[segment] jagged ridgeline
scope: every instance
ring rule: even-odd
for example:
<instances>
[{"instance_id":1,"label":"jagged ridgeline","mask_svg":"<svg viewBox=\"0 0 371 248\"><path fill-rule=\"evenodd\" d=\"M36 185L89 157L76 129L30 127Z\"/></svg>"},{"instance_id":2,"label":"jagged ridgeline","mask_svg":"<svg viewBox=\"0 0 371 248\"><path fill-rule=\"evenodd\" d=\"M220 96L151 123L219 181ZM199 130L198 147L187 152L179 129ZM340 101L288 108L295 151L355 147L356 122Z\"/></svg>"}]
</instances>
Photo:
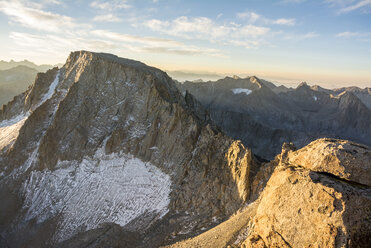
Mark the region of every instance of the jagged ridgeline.
<instances>
[{"instance_id":1,"label":"jagged ridgeline","mask_svg":"<svg viewBox=\"0 0 371 248\"><path fill-rule=\"evenodd\" d=\"M183 91L190 91L210 114L212 121L222 129L227 135L240 140L256 154L263 158L270 160L280 152L281 147L284 142L292 142L298 147L302 147L319 138L327 137L345 139L371 146L371 88L360 89L356 87L328 90L315 85L311 87L305 83L300 84L297 88L287 88L282 85L278 87L267 81L253 76L248 78L227 77L214 82L192 82L178 83L178 87Z\"/></svg>"},{"instance_id":2,"label":"jagged ridgeline","mask_svg":"<svg viewBox=\"0 0 371 248\"><path fill-rule=\"evenodd\" d=\"M0 247L157 247L171 245L177 247L219 247L230 246L305 247L312 243L316 247L335 247L364 245L370 242L371 230L370 149L366 146L339 140L318 140L297 151L286 144L281 154L269 163L260 163L246 146L222 133L213 122L204 108L191 94L179 91L175 82L162 71L139 62L107 54L80 51L71 53L64 66L37 75L34 84L25 92L3 107L0 113L0 238Z\"/></svg>"}]
</instances>

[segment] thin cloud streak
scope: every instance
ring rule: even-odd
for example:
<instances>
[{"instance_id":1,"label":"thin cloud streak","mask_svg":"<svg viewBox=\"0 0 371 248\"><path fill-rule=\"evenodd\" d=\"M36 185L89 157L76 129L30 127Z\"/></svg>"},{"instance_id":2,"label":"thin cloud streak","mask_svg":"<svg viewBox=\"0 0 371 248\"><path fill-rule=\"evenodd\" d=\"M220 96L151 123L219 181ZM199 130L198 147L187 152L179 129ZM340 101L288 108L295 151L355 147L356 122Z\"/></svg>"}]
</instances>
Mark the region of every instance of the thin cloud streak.
<instances>
[{"instance_id":1,"label":"thin cloud streak","mask_svg":"<svg viewBox=\"0 0 371 248\"><path fill-rule=\"evenodd\" d=\"M347 37L345 38L354 37L366 37L371 36L371 32L353 32L347 31L345 32L344 32L336 34L336 37Z\"/></svg>"},{"instance_id":2,"label":"thin cloud streak","mask_svg":"<svg viewBox=\"0 0 371 248\"><path fill-rule=\"evenodd\" d=\"M359 9L366 7L367 7L371 6L371 0L364 0L357 2L357 3L341 9L338 11L341 13L345 13Z\"/></svg>"},{"instance_id":3,"label":"thin cloud streak","mask_svg":"<svg viewBox=\"0 0 371 248\"><path fill-rule=\"evenodd\" d=\"M134 51L141 52L168 53L172 54L185 55L204 55L216 57L226 57L221 51L216 49L200 48L194 46L190 46L178 41L167 39L152 37L138 36L107 31L105 30L95 30L90 33L99 37L106 38L116 41L123 42L132 43L132 48L135 47ZM138 44L142 44L144 46L139 46Z\"/></svg>"},{"instance_id":4,"label":"thin cloud streak","mask_svg":"<svg viewBox=\"0 0 371 248\"><path fill-rule=\"evenodd\" d=\"M309 33L301 34L293 34L287 35L283 38L287 40L300 41L304 40L309 39L315 38L321 36L318 33L314 32L307 32Z\"/></svg>"},{"instance_id":5,"label":"thin cloud streak","mask_svg":"<svg viewBox=\"0 0 371 248\"><path fill-rule=\"evenodd\" d=\"M94 17L93 20L93 21L98 22L121 22L122 20L122 19L112 14L102 14L104 15L99 15Z\"/></svg>"},{"instance_id":6,"label":"thin cloud streak","mask_svg":"<svg viewBox=\"0 0 371 248\"><path fill-rule=\"evenodd\" d=\"M244 20L246 20L251 23L255 23L260 21L262 23L267 25L271 25L273 24L275 25L292 26L296 25L296 20L293 18L287 18L271 19L263 16L259 14L252 11L246 10L248 11L237 13L237 18Z\"/></svg>"},{"instance_id":7,"label":"thin cloud streak","mask_svg":"<svg viewBox=\"0 0 371 248\"><path fill-rule=\"evenodd\" d=\"M67 29L73 29L79 27L79 26L74 19L68 16L61 15L54 13L35 8L28 7L23 4L19 1L12 1L10 2L6 1L0 1L0 11L9 17L11 21L25 27L41 31L53 32L55 33L59 32L63 32Z\"/></svg>"},{"instance_id":8,"label":"thin cloud streak","mask_svg":"<svg viewBox=\"0 0 371 248\"><path fill-rule=\"evenodd\" d=\"M151 30L172 36L188 39L206 40L212 43L217 43L234 45L247 47L254 46L258 47L261 43L261 37L272 35L270 28L251 24L243 25L232 23L218 24L212 20L206 17L200 17L190 18L185 16L181 16L171 21L162 21L157 19L153 19L145 22L143 25ZM244 44L251 44L247 46Z\"/></svg>"},{"instance_id":9,"label":"thin cloud streak","mask_svg":"<svg viewBox=\"0 0 371 248\"><path fill-rule=\"evenodd\" d=\"M343 14L354 11L359 10L366 10L371 8L371 0L357 0L359 1L351 0L325 0L324 2L331 5L333 7L338 8L338 14Z\"/></svg>"},{"instance_id":10,"label":"thin cloud streak","mask_svg":"<svg viewBox=\"0 0 371 248\"><path fill-rule=\"evenodd\" d=\"M126 9L131 8L131 5L128 4L127 1L123 0L113 0L109 1L99 0L98 1L94 1L89 5L93 8L94 8L107 11L111 11L119 9Z\"/></svg>"}]
</instances>

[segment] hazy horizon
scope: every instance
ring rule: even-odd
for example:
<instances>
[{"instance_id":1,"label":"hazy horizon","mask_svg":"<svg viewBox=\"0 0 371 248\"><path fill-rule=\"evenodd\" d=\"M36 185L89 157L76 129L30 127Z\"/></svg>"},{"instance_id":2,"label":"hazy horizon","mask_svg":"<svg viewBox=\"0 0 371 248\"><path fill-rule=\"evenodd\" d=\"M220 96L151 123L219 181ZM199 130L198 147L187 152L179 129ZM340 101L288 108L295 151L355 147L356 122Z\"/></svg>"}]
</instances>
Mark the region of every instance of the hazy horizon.
<instances>
[{"instance_id":1,"label":"hazy horizon","mask_svg":"<svg viewBox=\"0 0 371 248\"><path fill-rule=\"evenodd\" d=\"M324 87L331 88L349 86L370 87L371 83L371 6L371 0L322 0L318 1L296 0L264 1L233 1L228 3L212 1L124 0L68 1L50 0L14 1L0 1L1 36L0 59L8 61L12 59L17 61L26 59L37 64L63 64L71 51L82 50L112 53L122 57L138 60L166 71L179 71L197 74L236 75L242 76L253 75L278 83L296 85L301 82L305 81L312 85L318 84Z\"/></svg>"}]
</instances>

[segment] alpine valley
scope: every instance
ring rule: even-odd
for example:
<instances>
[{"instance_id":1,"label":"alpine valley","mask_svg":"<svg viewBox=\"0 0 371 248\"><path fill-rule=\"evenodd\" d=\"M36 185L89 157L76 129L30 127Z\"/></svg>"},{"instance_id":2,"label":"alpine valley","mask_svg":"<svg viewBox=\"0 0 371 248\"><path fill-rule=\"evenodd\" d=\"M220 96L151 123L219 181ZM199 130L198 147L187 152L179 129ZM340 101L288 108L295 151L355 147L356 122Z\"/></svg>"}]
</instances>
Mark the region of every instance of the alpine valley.
<instances>
[{"instance_id":1,"label":"alpine valley","mask_svg":"<svg viewBox=\"0 0 371 248\"><path fill-rule=\"evenodd\" d=\"M329 90L303 83L295 89L278 86L256 77L229 77L213 82L177 82L162 71L139 62L109 54L79 51L71 53L64 65L37 74L32 86L1 108L0 113L0 247L287 247L368 247L371 243L371 122L371 89L347 88Z\"/></svg>"}]
</instances>

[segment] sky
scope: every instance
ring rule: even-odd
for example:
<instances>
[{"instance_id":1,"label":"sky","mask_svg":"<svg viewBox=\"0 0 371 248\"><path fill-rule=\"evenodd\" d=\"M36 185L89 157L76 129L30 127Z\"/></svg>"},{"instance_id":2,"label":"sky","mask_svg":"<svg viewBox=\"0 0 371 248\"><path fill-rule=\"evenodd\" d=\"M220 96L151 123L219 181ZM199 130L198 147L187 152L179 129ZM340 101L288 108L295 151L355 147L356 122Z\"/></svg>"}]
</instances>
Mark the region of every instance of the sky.
<instances>
[{"instance_id":1,"label":"sky","mask_svg":"<svg viewBox=\"0 0 371 248\"><path fill-rule=\"evenodd\" d=\"M147 64L168 71L181 71L190 73L246 76L253 75L278 83L297 84L303 81L331 88L353 85L364 87L371 87L371 0L231 0L227 1L205 0L98 0L91 1L78 0L0 0L0 60L29 60L39 64L51 64L64 63L71 51L82 50L113 53L119 56L142 61Z\"/></svg>"}]
</instances>

